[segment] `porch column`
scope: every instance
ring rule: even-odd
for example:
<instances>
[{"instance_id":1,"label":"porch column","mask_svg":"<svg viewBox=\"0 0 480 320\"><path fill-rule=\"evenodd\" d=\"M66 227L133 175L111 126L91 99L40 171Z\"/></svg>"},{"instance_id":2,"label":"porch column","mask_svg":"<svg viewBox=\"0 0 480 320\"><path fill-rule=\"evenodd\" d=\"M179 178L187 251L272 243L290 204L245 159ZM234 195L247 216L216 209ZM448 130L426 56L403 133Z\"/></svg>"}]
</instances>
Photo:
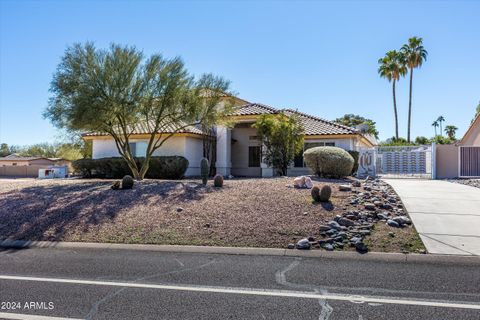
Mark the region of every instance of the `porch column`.
<instances>
[{"instance_id":1,"label":"porch column","mask_svg":"<svg viewBox=\"0 0 480 320\"><path fill-rule=\"evenodd\" d=\"M224 176L229 176L231 173L231 129L224 126L218 126L216 129L216 153L217 151L216 160L216 168L217 174Z\"/></svg>"},{"instance_id":2,"label":"porch column","mask_svg":"<svg viewBox=\"0 0 480 320\"><path fill-rule=\"evenodd\" d=\"M265 164L264 158L265 157L261 156L261 162L260 167L261 165L261 171L262 177L273 177L274 175L274 169L271 167L266 163ZM264 147L266 146L262 145L262 149L266 148Z\"/></svg>"}]
</instances>

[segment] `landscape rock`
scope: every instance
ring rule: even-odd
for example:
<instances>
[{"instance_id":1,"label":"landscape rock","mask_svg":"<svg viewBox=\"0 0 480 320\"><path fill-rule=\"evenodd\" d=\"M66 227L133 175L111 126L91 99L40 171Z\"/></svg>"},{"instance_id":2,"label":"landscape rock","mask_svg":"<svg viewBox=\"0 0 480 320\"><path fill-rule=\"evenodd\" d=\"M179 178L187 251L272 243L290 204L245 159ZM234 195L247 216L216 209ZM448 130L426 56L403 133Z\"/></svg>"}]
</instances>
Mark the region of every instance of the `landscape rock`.
<instances>
[{"instance_id":1,"label":"landscape rock","mask_svg":"<svg viewBox=\"0 0 480 320\"><path fill-rule=\"evenodd\" d=\"M351 185L343 184L344 185L339 185L339 191L350 191L352 190L352 186Z\"/></svg>"},{"instance_id":2,"label":"landscape rock","mask_svg":"<svg viewBox=\"0 0 480 320\"><path fill-rule=\"evenodd\" d=\"M368 210L375 210L376 208L375 204L367 202L367 203L364 204L364 208Z\"/></svg>"},{"instance_id":3,"label":"landscape rock","mask_svg":"<svg viewBox=\"0 0 480 320\"><path fill-rule=\"evenodd\" d=\"M356 180L352 182L352 186L355 187L361 187L361 182L357 180Z\"/></svg>"},{"instance_id":4,"label":"landscape rock","mask_svg":"<svg viewBox=\"0 0 480 320\"><path fill-rule=\"evenodd\" d=\"M337 230L341 230L341 227L339 223L335 221L330 221L328 224L331 228Z\"/></svg>"},{"instance_id":5,"label":"landscape rock","mask_svg":"<svg viewBox=\"0 0 480 320\"><path fill-rule=\"evenodd\" d=\"M388 225L392 227L400 228L400 224L395 221L391 219L388 219L387 222Z\"/></svg>"},{"instance_id":6,"label":"landscape rock","mask_svg":"<svg viewBox=\"0 0 480 320\"><path fill-rule=\"evenodd\" d=\"M363 254L368 252L368 247L362 242L360 241L355 243L355 247L357 251L358 252L362 254Z\"/></svg>"},{"instance_id":7,"label":"landscape rock","mask_svg":"<svg viewBox=\"0 0 480 320\"><path fill-rule=\"evenodd\" d=\"M294 178L293 185L294 183L294 187L299 188L304 188L305 186L305 178L307 177L303 176L298 177Z\"/></svg>"},{"instance_id":8,"label":"landscape rock","mask_svg":"<svg viewBox=\"0 0 480 320\"><path fill-rule=\"evenodd\" d=\"M329 226L325 225L321 225L319 228L320 232L324 232L329 230L332 228Z\"/></svg>"},{"instance_id":9,"label":"landscape rock","mask_svg":"<svg viewBox=\"0 0 480 320\"><path fill-rule=\"evenodd\" d=\"M345 227L354 226L355 224L355 222L351 220L346 218L340 217L337 221L338 224L342 226L347 226Z\"/></svg>"},{"instance_id":10,"label":"landscape rock","mask_svg":"<svg viewBox=\"0 0 480 320\"><path fill-rule=\"evenodd\" d=\"M333 251L334 249L333 245L328 243L323 246L325 250L329 251Z\"/></svg>"},{"instance_id":11,"label":"landscape rock","mask_svg":"<svg viewBox=\"0 0 480 320\"><path fill-rule=\"evenodd\" d=\"M305 177L305 179L304 183L305 187L311 189L313 187L313 183L310 177Z\"/></svg>"},{"instance_id":12,"label":"landscape rock","mask_svg":"<svg viewBox=\"0 0 480 320\"><path fill-rule=\"evenodd\" d=\"M310 250L311 248L311 244L309 240L305 238L306 239L302 239L297 242L296 248L300 250Z\"/></svg>"},{"instance_id":13,"label":"landscape rock","mask_svg":"<svg viewBox=\"0 0 480 320\"><path fill-rule=\"evenodd\" d=\"M290 249L294 249L295 248L295 244L291 243L289 243L287 248Z\"/></svg>"}]
</instances>

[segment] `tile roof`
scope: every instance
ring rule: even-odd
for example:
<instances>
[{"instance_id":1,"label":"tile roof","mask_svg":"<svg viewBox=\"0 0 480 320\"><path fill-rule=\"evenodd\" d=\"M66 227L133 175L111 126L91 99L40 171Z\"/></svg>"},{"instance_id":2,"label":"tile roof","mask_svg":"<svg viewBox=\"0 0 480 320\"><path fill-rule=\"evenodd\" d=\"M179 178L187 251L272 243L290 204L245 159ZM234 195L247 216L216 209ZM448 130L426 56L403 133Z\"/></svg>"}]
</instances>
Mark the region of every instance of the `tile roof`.
<instances>
[{"instance_id":1,"label":"tile roof","mask_svg":"<svg viewBox=\"0 0 480 320\"><path fill-rule=\"evenodd\" d=\"M180 124L176 126L172 124L169 124L162 130L157 133L188 133L202 135L206 134L200 129L196 127L192 126L188 126L179 130L176 129L183 126ZM141 122L133 125L129 130L132 134L150 134L152 130L149 130L148 122ZM104 136L109 134L99 131L91 132L82 134L82 136Z\"/></svg>"},{"instance_id":2,"label":"tile roof","mask_svg":"<svg viewBox=\"0 0 480 320\"><path fill-rule=\"evenodd\" d=\"M239 107L231 114L232 116L247 115L273 114L278 113L279 110L278 110L274 108L263 104L257 103L250 103Z\"/></svg>"},{"instance_id":3,"label":"tile roof","mask_svg":"<svg viewBox=\"0 0 480 320\"><path fill-rule=\"evenodd\" d=\"M313 116L291 109L278 109L259 103L249 103L236 108L231 114L231 116L258 115L265 114L276 114L283 112L287 115L295 114L298 115L305 129L305 135L329 135L352 134L357 134L361 132L356 129L317 117ZM161 130L161 133L172 133L176 132L181 133L189 133L201 135L206 135L200 128L194 126L190 126L177 131L175 125L169 125L163 130ZM149 127L146 122L142 122L133 125L132 134L149 134L150 132ZM83 134L83 136L103 136L108 134L101 132L91 132Z\"/></svg>"},{"instance_id":4,"label":"tile roof","mask_svg":"<svg viewBox=\"0 0 480 320\"><path fill-rule=\"evenodd\" d=\"M241 106L232 114L233 116L246 115L275 114L283 112L288 116L294 114L298 115L304 127L305 135L320 135L343 134L356 134L360 132L356 129L317 117L313 116L291 109L278 109L265 105L257 103L252 103Z\"/></svg>"}]
</instances>

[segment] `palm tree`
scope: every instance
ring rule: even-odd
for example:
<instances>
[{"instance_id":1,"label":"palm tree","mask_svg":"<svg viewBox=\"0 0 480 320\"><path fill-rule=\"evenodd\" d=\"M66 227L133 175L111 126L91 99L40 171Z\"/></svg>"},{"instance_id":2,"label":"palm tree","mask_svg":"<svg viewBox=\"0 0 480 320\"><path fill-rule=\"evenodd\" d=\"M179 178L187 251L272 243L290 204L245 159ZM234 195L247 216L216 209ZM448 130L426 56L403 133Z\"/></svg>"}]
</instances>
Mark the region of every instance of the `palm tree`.
<instances>
[{"instance_id":1,"label":"palm tree","mask_svg":"<svg viewBox=\"0 0 480 320\"><path fill-rule=\"evenodd\" d=\"M447 125L445 128L445 132L447 135L451 140L455 140L456 129L457 130L459 129L456 126L452 125Z\"/></svg>"},{"instance_id":2,"label":"palm tree","mask_svg":"<svg viewBox=\"0 0 480 320\"><path fill-rule=\"evenodd\" d=\"M437 135L437 128L439 125L438 121L437 120L433 122L432 125L434 127L435 133L435 138Z\"/></svg>"},{"instance_id":3,"label":"palm tree","mask_svg":"<svg viewBox=\"0 0 480 320\"><path fill-rule=\"evenodd\" d=\"M446 119L442 116L439 116L436 121L438 121L440 128L440 135L444 136L443 135L442 130L442 124L445 120Z\"/></svg>"},{"instance_id":4,"label":"palm tree","mask_svg":"<svg viewBox=\"0 0 480 320\"><path fill-rule=\"evenodd\" d=\"M419 37L413 37L408 40L408 44L403 45L401 49L401 53L405 56L406 63L410 72L410 84L409 99L408 122L408 126L407 141L410 142L411 122L412 98L412 90L413 74L413 70L420 67L427 58L428 52L424 49L423 44L423 39Z\"/></svg>"},{"instance_id":5,"label":"palm tree","mask_svg":"<svg viewBox=\"0 0 480 320\"><path fill-rule=\"evenodd\" d=\"M395 85L397 81L399 81L400 77L406 74L407 70L403 56L398 51L394 50L386 53L386 56L378 60L379 65L378 72L381 78L386 78L390 82L392 82L393 101L395 121L395 136L398 141L399 136L398 129L398 115L396 103L396 92Z\"/></svg>"}]
</instances>

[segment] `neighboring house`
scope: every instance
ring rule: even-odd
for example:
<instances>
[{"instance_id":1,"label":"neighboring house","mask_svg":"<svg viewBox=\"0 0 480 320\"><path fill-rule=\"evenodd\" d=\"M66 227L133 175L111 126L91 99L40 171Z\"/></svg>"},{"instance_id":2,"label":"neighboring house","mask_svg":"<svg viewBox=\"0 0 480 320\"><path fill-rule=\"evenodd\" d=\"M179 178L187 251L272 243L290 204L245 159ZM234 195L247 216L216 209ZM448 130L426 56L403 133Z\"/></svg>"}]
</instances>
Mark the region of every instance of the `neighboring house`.
<instances>
[{"instance_id":1,"label":"neighboring house","mask_svg":"<svg viewBox=\"0 0 480 320\"><path fill-rule=\"evenodd\" d=\"M280 110L258 103L249 103L244 100L236 99L237 108L230 116L232 127L220 126L216 127L216 135L210 138L216 139L217 156L216 163L217 173L227 176L261 176L266 177L274 175L274 170L262 162L261 151L261 144L256 135L256 130L251 126L261 114L276 114L283 111L286 115L297 114L300 118L305 130L305 149L317 146L335 146L348 150L357 150L375 145L375 140L355 129L293 110L289 109ZM178 155L187 158L190 163L186 173L187 176L198 176L200 172L200 161L203 156L203 147L202 140L205 135L198 127L189 127L174 135L158 150L154 154L155 156L166 155ZM92 158L118 157L119 155L115 142L110 136L103 133L84 133L83 138L87 140L92 140ZM147 145L149 134L141 124L137 124L130 138L131 142L131 147L135 156L144 156ZM302 155L298 155L288 172L292 175L309 173L309 169L305 167Z\"/></svg>"},{"instance_id":2,"label":"neighboring house","mask_svg":"<svg viewBox=\"0 0 480 320\"><path fill-rule=\"evenodd\" d=\"M25 157L15 153L4 157L0 157L0 166L21 166L42 165L46 166L51 165L69 165L70 161L59 158L34 157Z\"/></svg>"},{"instance_id":3,"label":"neighboring house","mask_svg":"<svg viewBox=\"0 0 480 320\"><path fill-rule=\"evenodd\" d=\"M460 141L454 144L448 145L437 145L436 150L436 178L480 177L480 113L472 123Z\"/></svg>"},{"instance_id":4,"label":"neighboring house","mask_svg":"<svg viewBox=\"0 0 480 320\"><path fill-rule=\"evenodd\" d=\"M71 162L67 160L60 158L32 157L25 157L15 153L4 157L0 157L0 176L32 177L38 177L38 169L47 169L51 166L66 166L71 167Z\"/></svg>"}]
</instances>

